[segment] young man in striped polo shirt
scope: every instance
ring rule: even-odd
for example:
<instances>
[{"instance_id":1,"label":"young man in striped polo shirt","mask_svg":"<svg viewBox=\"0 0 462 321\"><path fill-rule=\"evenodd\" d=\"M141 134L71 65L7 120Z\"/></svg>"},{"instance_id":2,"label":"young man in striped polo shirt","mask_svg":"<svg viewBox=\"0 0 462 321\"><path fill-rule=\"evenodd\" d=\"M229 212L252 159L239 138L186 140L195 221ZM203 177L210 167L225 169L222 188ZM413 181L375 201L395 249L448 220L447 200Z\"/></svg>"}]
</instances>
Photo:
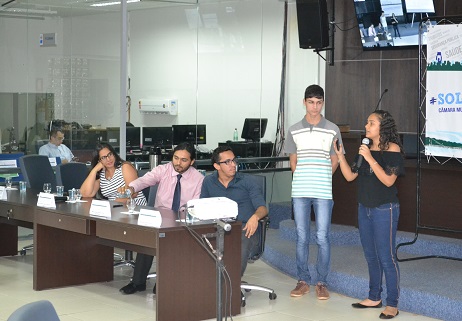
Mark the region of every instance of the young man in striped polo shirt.
<instances>
[{"instance_id":1,"label":"young man in striped polo shirt","mask_svg":"<svg viewBox=\"0 0 462 321\"><path fill-rule=\"evenodd\" d=\"M295 222L297 233L296 256L298 282L295 289L291 291L291 296L298 297L308 293L310 288L311 278L308 267L309 245L310 236L311 206L314 208L316 225L316 241L318 246L317 265L316 263L317 275L316 293L318 299L325 300L329 298L329 293L327 289L327 277L330 267L330 243L329 236L333 204L332 193L332 176L338 166L338 158L333 148L333 144L336 138L342 144L340 132L338 126L324 118L321 114L324 103L324 89L317 85L312 85L306 88L303 102L306 108L306 114L303 119L290 127L285 145L285 152L290 155L290 165L293 173L292 190L292 198Z\"/></svg>"}]
</instances>

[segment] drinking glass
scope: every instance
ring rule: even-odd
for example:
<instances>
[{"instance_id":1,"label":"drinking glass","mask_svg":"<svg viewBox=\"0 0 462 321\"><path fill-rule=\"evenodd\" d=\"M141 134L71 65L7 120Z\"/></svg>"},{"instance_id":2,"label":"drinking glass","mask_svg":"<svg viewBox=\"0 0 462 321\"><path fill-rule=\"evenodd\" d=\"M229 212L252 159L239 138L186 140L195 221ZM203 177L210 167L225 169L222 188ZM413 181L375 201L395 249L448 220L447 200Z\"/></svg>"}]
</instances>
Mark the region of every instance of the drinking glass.
<instances>
[{"instance_id":1,"label":"drinking glass","mask_svg":"<svg viewBox=\"0 0 462 321\"><path fill-rule=\"evenodd\" d=\"M75 189L72 189L68 190L68 201L70 202L74 202L76 201L75 194Z\"/></svg>"},{"instance_id":2,"label":"drinking glass","mask_svg":"<svg viewBox=\"0 0 462 321\"><path fill-rule=\"evenodd\" d=\"M51 183L44 183L43 188L44 192L46 193L50 193L51 191Z\"/></svg>"},{"instance_id":3,"label":"drinking glass","mask_svg":"<svg viewBox=\"0 0 462 321\"><path fill-rule=\"evenodd\" d=\"M25 192L26 190L27 185L25 181L20 181L19 184L20 190L21 192Z\"/></svg>"},{"instance_id":4,"label":"drinking glass","mask_svg":"<svg viewBox=\"0 0 462 321\"><path fill-rule=\"evenodd\" d=\"M64 194L64 186L56 186L57 196L63 196Z\"/></svg>"},{"instance_id":5,"label":"drinking glass","mask_svg":"<svg viewBox=\"0 0 462 321\"><path fill-rule=\"evenodd\" d=\"M129 198L126 203L127 208L130 214L134 213L134 211L136 207L135 199L131 198Z\"/></svg>"},{"instance_id":6,"label":"drinking glass","mask_svg":"<svg viewBox=\"0 0 462 321\"><path fill-rule=\"evenodd\" d=\"M78 203L80 201L81 197L81 193L80 189L75 189L75 199Z\"/></svg>"},{"instance_id":7,"label":"drinking glass","mask_svg":"<svg viewBox=\"0 0 462 321\"><path fill-rule=\"evenodd\" d=\"M12 178L10 177L6 177L5 180L5 184L6 188L12 188Z\"/></svg>"}]
</instances>

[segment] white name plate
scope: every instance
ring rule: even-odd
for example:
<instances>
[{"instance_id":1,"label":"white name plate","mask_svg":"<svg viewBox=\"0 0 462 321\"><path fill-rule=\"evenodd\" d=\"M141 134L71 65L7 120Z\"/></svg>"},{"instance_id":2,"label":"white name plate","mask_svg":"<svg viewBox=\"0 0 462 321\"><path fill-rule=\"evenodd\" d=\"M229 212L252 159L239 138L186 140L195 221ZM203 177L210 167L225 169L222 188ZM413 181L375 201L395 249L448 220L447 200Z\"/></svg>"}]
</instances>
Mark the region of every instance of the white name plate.
<instances>
[{"instance_id":1,"label":"white name plate","mask_svg":"<svg viewBox=\"0 0 462 321\"><path fill-rule=\"evenodd\" d=\"M55 209L56 207L55 199L53 194L49 193L40 192L37 202L37 206L40 207L51 208Z\"/></svg>"},{"instance_id":2,"label":"white name plate","mask_svg":"<svg viewBox=\"0 0 462 321\"><path fill-rule=\"evenodd\" d=\"M0 186L0 199L3 200L7 200L7 196L6 187L4 186Z\"/></svg>"},{"instance_id":3,"label":"white name plate","mask_svg":"<svg viewBox=\"0 0 462 321\"><path fill-rule=\"evenodd\" d=\"M92 201L89 213L91 215L105 217L110 218L111 216L111 206L109 201L105 200L92 200Z\"/></svg>"},{"instance_id":4,"label":"white name plate","mask_svg":"<svg viewBox=\"0 0 462 321\"><path fill-rule=\"evenodd\" d=\"M162 222L162 218L160 213L159 211L144 209L140 209L140 213L138 219L138 225L154 227L161 227Z\"/></svg>"}]
</instances>

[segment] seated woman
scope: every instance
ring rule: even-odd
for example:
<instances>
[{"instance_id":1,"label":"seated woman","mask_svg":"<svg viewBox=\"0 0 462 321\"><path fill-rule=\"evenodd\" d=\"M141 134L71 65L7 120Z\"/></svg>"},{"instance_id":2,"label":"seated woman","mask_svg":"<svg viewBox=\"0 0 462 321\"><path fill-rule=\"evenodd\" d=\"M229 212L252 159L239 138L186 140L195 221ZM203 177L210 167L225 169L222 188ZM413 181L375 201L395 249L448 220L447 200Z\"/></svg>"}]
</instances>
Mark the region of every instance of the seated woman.
<instances>
[{"instance_id":1,"label":"seated woman","mask_svg":"<svg viewBox=\"0 0 462 321\"><path fill-rule=\"evenodd\" d=\"M117 198L117 190L119 187L126 186L138 177L137 172L130 162L123 161L110 144L101 143L97 145L95 155L92 161L92 169L80 188L82 197L94 197L100 189L102 195L107 199L122 202L126 200ZM143 193L139 193L135 198L135 203L138 205L146 205L147 203L146 199Z\"/></svg>"}]
</instances>

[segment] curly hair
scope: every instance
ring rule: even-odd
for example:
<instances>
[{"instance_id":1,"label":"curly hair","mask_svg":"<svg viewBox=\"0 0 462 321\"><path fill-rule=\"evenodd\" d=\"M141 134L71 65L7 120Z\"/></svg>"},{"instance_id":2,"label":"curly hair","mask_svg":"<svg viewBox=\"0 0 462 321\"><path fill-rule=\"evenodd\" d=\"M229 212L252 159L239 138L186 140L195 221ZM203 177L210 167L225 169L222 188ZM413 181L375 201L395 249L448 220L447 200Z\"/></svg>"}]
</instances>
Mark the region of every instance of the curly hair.
<instances>
[{"instance_id":1,"label":"curly hair","mask_svg":"<svg viewBox=\"0 0 462 321\"><path fill-rule=\"evenodd\" d=\"M380 133L379 146L378 146L381 151L388 150L390 143L394 143L398 145L402 154L404 154L404 151L399 134L398 133L395 121L392 116L388 111L382 110L377 110L373 112L378 118L380 122Z\"/></svg>"}]
</instances>

